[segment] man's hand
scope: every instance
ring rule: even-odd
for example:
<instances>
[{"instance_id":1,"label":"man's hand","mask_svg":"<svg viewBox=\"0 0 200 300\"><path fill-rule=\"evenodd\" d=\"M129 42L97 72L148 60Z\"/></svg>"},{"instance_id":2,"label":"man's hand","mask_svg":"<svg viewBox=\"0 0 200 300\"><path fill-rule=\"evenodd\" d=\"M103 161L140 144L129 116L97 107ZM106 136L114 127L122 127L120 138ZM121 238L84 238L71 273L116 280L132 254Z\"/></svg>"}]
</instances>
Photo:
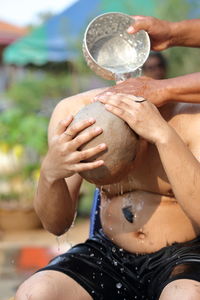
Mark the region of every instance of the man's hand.
<instances>
[{"instance_id":1,"label":"man's hand","mask_svg":"<svg viewBox=\"0 0 200 300\"><path fill-rule=\"evenodd\" d=\"M166 135L169 131L169 127L167 123L160 114L157 108L149 101L141 97L137 97L127 94L114 94L108 92L99 97L99 101L105 104L106 109L113 113L125 121L138 135L152 143L156 143L155 144L165 138Z\"/></svg>"},{"instance_id":2,"label":"man's hand","mask_svg":"<svg viewBox=\"0 0 200 300\"><path fill-rule=\"evenodd\" d=\"M134 21L132 25L128 28L128 33L133 34L141 30L144 30L149 34L151 42L151 49L157 51L161 51L166 49L170 47L172 43L172 29L171 27L172 23L167 21L161 20L153 17L145 16L132 16Z\"/></svg>"},{"instance_id":3,"label":"man's hand","mask_svg":"<svg viewBox=\"0 0 200 300\"><path fill-rule=\"evenodd\" d=\"M127 94L135 96L139 96L149 100L158 107L164 105L167 101L169 96L167 93L168 91L166 87L167 80L157 80L142 76L141 77L131 78L120 83L107 89L106 91L100 94L95 97L95 100L99 100L99 97L107 92L125 94Z\"/></svg>"},{"instance_id":4,"label":"man's hand","mask_svg":"<svg viewBox=\"0 0 200 300\"><path fill-rule=\"evenodd\" d=\"M68 120L64 120L59 123L51 140L50 143L48 152L43 162L42 167L43 171L50 182L54 182L59 179L69 177L76 173L87 170L90 170L98 167L104 164L104 161L101 160L92 162L83 163L82 161L87 159L95 155L104 150L105 150L106 146L105 144L101 144L97 146L87 150L79 150L80 146L86 143L103 132L100 127L93 128L89 130L78 135L81 131L95 123L95 120L91 118L91 119L79 122L74 125L69 126L73 119L73 117L69 117Z\"/></svg>"}]
</instances>

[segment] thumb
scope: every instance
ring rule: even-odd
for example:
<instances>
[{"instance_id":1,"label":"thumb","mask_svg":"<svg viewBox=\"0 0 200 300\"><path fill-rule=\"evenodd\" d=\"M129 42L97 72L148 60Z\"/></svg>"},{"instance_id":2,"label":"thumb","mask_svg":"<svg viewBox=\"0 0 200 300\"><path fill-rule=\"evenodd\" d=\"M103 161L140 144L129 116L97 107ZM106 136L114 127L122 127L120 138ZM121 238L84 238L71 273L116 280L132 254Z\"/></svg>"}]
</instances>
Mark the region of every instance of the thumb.
<instances>
[{"instance_id":1,"label":"thumb","mask_svg":"<svg viewBox=\"0 0 200 300\"><path fill-rule=\"evenodd\" d=\"M132 16L133 20L133 22L129 28L127 30L128 33L131 34L137 33L138 31L143 30L147 31L148 32L150 28L151 25L150 20L148 17L142 16Z\"/></svg>"}]
</instances>

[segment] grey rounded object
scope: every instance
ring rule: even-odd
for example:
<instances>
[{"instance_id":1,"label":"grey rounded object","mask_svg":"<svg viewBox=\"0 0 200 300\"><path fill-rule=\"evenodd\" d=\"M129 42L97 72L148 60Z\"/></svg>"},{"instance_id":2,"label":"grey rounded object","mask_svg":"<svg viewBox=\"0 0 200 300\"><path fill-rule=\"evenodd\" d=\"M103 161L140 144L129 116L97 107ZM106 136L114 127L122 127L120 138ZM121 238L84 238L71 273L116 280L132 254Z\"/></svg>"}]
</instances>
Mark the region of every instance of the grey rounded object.
<instances>
[{"instance_id":1,"label":"grey rounded object","mask_svg":"<svg viewBox=\"0 0 200 300\"><path fill-rule=\"evenodd\" d=\"M106 143L107 149L96 155L87 160L88 161L100 160L100 159L104 160L104 165L89 171L84 171L79 174L88 181L97 185L103 185L108 184L115 183L121 180L127 173L131 166L131 162L135 159L136 148L138 140L137 136L125 122L121 119L115 115L109 112L105 109L104 105L99 102L95 102L86 106L78 112L73 121L71 125L79 121L87 119L92 117L97 121L93 125L79 133L80 134L87 130L89 130L93 127L99 126L104 130L101 134L82 146L80 150L85 149L91 148L100 144L101 143Z\"/></svg>"}]
</instances>

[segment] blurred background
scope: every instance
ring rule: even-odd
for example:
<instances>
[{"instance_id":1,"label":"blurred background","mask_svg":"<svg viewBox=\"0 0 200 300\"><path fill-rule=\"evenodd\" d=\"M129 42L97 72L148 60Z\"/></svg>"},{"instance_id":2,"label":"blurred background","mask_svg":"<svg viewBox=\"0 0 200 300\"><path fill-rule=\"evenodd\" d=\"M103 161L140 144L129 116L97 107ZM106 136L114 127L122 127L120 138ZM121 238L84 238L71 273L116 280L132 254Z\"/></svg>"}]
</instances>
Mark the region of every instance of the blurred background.
<instances>
[{"instance_id":1,"label":"blurred background","mask_svg":"<svg viewBox=\"0 0 200 300\"><path fill-rule=\"evenodd\" d=\"M76 220L69 233L58 239L43 230L39 220L34 212L32 203L40 171L40 165L47 149L47 128L49 119L53 109L62 98L94 88L112 85L114 82L105 81L90 71L83 58L82 49L83 34L88 24L93 18L102 13L117 11L133 15L149 15L172 21L196 18L200 18L200 5L198 0L91 0L51 0L41 1L37 0L29 2L24 0L2 0L0 15L0 279L0 300L5 300L12 296L20 282L38 268L44 266L50 258L66 250L73 244L83 240L88 236L89 215L94 191L94 187L85 181L81 190L77 216ZM200 49L175 47L162 52L161 56L152 52L143 69L143 74L157 78L165 78L200 71Z\"/></svg>"}]
</instances>

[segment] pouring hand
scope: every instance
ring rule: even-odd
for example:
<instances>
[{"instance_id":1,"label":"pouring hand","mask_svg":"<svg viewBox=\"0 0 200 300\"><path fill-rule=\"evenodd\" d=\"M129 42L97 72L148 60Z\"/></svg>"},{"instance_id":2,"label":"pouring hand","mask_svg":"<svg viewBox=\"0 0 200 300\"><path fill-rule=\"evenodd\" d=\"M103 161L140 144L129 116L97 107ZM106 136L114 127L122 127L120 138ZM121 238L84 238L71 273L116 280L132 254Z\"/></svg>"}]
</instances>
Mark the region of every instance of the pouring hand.
<instances>
[{"instance_id":1,"label":"pouring hand","mask_svg":"<svg viewBox=\"0 0 200 300\"><path fill-rule=\"evenodd\" d=\"M134 23L127 29L128 33L133 34L141 30L143 30L147 31L150 37L151 43L151 49L157 51L161 51L166 49L169 48L172 43L172 22L170 22L152 17L146 16L132 16L134 20Z\"/></svg>"},{"instance_id":2,"label":"pouring hand","mask_svg":"<svg viewBox=\"0 0 200 300\"><path fill-rule=\"evenodd\" d=\"M101 96L108 92L114 93L127 94L135 96L139 96L144 97L144 98L149 100L158 107L164 105L167 101L169 96L168 95L168 89L166 88L167 80L157 80L150 78L142 76L141 77L131 78L128 79L118 84L107 89L102 93L101 93L95 97L92 101L98 101Z\"/></svg>"}]
</instances>

